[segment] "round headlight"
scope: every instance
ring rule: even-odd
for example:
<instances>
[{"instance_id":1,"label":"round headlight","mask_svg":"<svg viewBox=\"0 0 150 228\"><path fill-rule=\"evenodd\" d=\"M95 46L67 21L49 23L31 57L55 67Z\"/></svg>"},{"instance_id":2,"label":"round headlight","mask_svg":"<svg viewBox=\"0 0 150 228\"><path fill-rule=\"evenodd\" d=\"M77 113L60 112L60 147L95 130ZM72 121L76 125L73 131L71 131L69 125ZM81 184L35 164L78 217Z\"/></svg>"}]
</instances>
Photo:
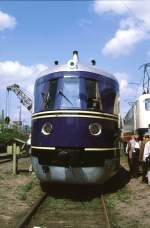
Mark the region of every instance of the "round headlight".
<instances>
[{"instance_id":1,"label":"round headlight","mask_svg":"<svg viewBox=\"0 0 150 228\"><path fill-rule=\"evenodd\" d=\"M102 130L102 128L100 124L98 123L91 123L89 126L89 130L91 134L91 135L96 136L100 135Z\"/></svg>"},{"instance_id":2,"label":"round headlight","mask_svg":"<svg viewBox=\"0 0 150 228\"><path fill-rule=\"evenodd\" d=\"M45 135L47 135L51 134L53 126L52 128L52 124L48 123L45 123L42 127L42 128L41 132Z\"/></svg>"},{"instance_id":3,"label":"round headlight","mask_svg":"<svg viewBox=\"0 0 150 228\"><path fill-rule=\"evenodd\" d=\"M76 65L74 61L73 60L69 60L68 63L68 67L72 69L76 67Z\"/></svg>"}]
</instances>

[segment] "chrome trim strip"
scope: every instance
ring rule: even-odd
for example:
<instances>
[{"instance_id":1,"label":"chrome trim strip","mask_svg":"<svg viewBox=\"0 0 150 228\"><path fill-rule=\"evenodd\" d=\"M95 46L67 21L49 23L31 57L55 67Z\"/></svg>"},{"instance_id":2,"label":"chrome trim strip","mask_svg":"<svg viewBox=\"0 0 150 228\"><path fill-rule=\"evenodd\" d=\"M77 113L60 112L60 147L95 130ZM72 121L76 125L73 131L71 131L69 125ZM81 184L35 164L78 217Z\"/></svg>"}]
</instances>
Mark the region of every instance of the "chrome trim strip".
<instances>
[{"instance_id":1,"label":"chrome trim strip","mask_svg":"<svg viewBox=\"0 0 150 228\"><path fill-rule=\"evenodd\" d=\"M35 146L31 146L32 149L36 149L49 150L55 150L57 148L53 147L41 147Z\"/></svg>"},{"instance_id":2,"label":"chrome trim strip","mask_svg":"<svg viewBox=\"0 0 150 228\"><path fill-rule=\"evenodd\" d=\"M84 118L82 117L86 118L90 118L101 119L105 119L118 122L118 120L113 118L98 116L83 115L68 115L70 114L66 115L61 114L63 115L59 114L56 114L58 115L49 115L41 116L33 117L32 120L39 119L47 118L51 118L56 117L54 118L61 117L73 117Z\"/></svg>"},{"instance_id":3,"label":"chrome trim strip","mask_svg":"<svg viewBox=\"0 0 150 228\"><path fill-rule=\"evenodd\" d=\"M107 151L116 150L120 150L120 148L84 148L85 151ZM53 147L45 147L31 146L32 149L36 149L47 150L54 150L57 148Z\"/></svg>"},{"instance_id":4,"label":"chrome trim strip","mask_svg":"<svg viewBox=\"0 0 150 228\"><path fill-rule=\"evenodd\" d=\"M103 115L112 117L116 118L120 117L118 115L105 113L99 112L89 111L83 110L85 111L77 110L58 110L54 111L47 111L35 113L31 116L33 117L38 115L51 114L51 113L54 114L67 113L71 114L69 113L73 113L88 114L99 115Z\"/></svg>"},{"instance_id":5,"label":"chrome trim strip","mask_svg":"<svg viewBox=\"0 0 150 228\"><path fill-rule=\"evenodd\" d=\"M116 150L120 150L120 148L84 148L85 151L105 151Z\"/></svg>"}]
</instances>

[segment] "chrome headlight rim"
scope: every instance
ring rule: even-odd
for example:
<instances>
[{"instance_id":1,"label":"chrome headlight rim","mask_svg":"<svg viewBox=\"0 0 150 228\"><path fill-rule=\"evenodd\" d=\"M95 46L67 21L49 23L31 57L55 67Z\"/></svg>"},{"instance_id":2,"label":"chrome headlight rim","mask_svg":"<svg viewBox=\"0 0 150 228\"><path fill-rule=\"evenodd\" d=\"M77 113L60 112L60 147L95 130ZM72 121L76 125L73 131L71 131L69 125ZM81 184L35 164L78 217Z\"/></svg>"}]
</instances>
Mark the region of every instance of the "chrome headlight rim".
<instances>
[{"instance_id":1,"label":"chrome headlight rim","mask_svg":"<svg viewBox=\"0 0 150 228\"><path fill-rule=\"evenodd\" d=\"M42 127L42 128L41 132L45 135L50 135L52 132L53 127L51 123L44 123Z\"/></svg>"},{"instance_id":2,"label":"chrome headlight rim","mask_svg":"<svg viewBox=\"0 0 150 228\"><path fill-rule=\"evenodd\" d=\"M94 136L99 136L102 132L102 128L101 124L94 122L95 123L90 123L89 126L89 130L91 135ZM93 132L96 130L93 128L97 128L96 131L97 132Z\"/></svg>"}]
</instances>

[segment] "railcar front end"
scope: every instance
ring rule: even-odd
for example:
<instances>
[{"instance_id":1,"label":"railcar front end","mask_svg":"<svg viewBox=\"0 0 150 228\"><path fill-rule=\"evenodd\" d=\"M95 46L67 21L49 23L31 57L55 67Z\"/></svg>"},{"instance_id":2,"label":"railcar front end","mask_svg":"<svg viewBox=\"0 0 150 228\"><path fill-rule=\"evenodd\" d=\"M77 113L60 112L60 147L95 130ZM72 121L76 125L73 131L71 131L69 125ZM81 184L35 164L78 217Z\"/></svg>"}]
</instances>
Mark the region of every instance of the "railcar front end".
<instances>
[{"instance_id":1,"label":"railcar front end","mask_svg":"<svg viewBox=\"0 0 150 228\"><path fill-rule=\"evenodd\" d=\"M35 86L35 111L32 118L32 160L34 169L41 183L92 184L100 184L105 182L117 172L119 168L119 154L120 150L119 145L120 136L119 121L119 90L118 83L114 77L103 72L96 70L93 66L91 68L79 65L74 59L65 66L61 67L57 66L55 70L48 72L42 77L37 80Z\"/></svg>"}]
</instances>

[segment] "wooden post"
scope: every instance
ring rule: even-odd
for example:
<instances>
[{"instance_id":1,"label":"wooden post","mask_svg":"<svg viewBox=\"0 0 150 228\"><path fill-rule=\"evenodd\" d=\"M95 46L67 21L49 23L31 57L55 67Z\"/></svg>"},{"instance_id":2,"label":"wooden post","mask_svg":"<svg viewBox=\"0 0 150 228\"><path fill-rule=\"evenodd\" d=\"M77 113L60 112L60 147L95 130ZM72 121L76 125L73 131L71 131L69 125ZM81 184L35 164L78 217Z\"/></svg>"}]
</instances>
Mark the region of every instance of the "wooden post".
<instances>
[{"instance_id":1,"label":"wooden post","mask_svg":"<svg viewBox=\"0 0 150 228\"><path fill-rule=\"evenodd\" d=\"M13 175L16 175L17 174L17 170L18 164L17 165L18 161L16 153L16 144L14 141L13 146Z\"/></svg>"}]
</instances>

